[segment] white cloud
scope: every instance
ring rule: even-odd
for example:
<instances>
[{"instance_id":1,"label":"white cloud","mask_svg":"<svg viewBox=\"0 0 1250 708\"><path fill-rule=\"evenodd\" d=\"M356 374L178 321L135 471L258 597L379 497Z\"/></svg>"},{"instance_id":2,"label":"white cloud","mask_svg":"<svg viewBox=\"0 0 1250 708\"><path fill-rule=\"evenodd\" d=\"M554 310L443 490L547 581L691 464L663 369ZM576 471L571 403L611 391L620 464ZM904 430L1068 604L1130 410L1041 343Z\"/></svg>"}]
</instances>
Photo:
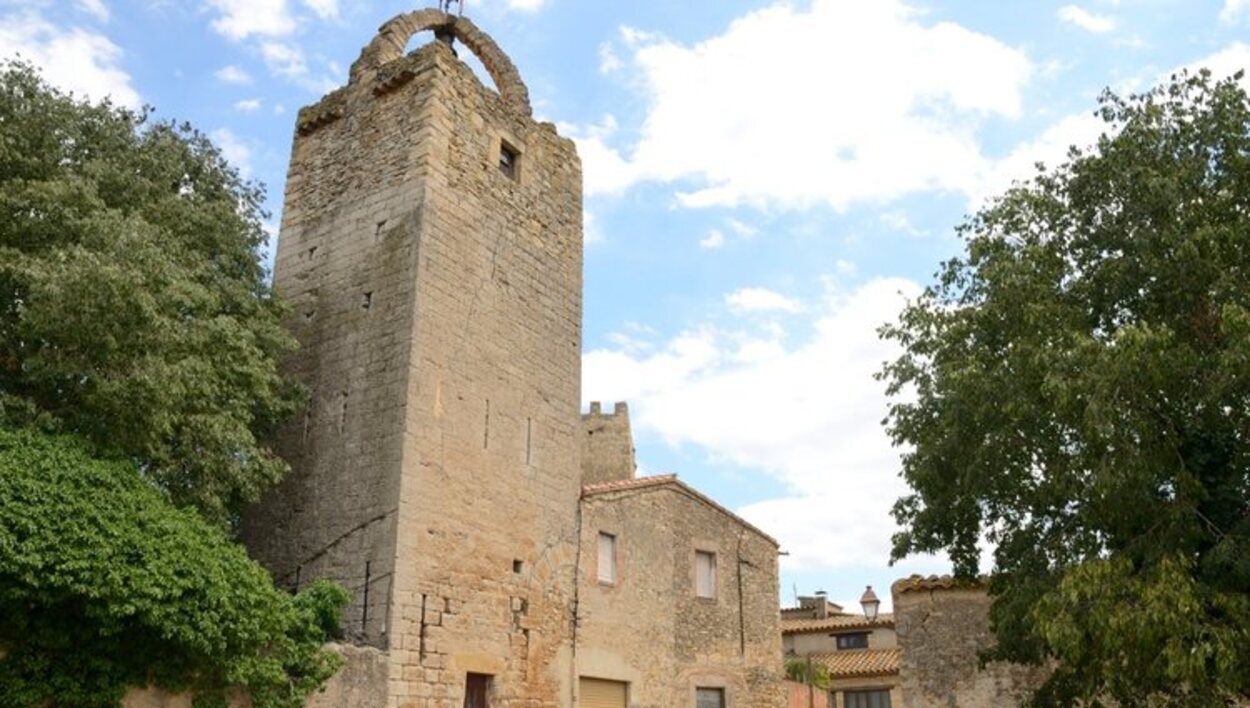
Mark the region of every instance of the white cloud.
<instances>
[{"instance_id":1,"label":"white cloud","mask_svg":"<svg viewBox=\"0 0 1250 708\"><path fill-rule=\"evenodd\" d=\"M77 5L79 9L85 12L101 22L108 22L110 18L110 12L108 8L102 0L77 0Z\"/></svg>"},{"instance_id":2,"label":"white cloud","mask_svg":"<svg viewBox=\"0 0 1250 708\"><path fill-rule=\"evenodd\" d=\"M239 171L240 175L246 179L250 179L253 173L252 162L252 155L250 147L232 131L226 128L220 128L209 134L211 138L221 151L224 158Z\"/></svg>"},{"instance_id":3,"label":"white cloud","mask_svg":"<svg viewBox=\"0 0 1250 708\"><path fill-rule=\"evenodd\" d=\"M1226 24L1232 24L1238 21L1250 7L1250 0L1225 0L1219 16L1220 21Z\"/></svg>"},{"instance_id":4,"label":"white cloud","mask_svg":"<svg viewBox=\"0 0 1250 708\"><path fill-rule=\"evenodd\" d=\"M1009 154L994 163L978 189L970 194L970 207L974 210L986 205L991 199L1002 194L1016 182L1027 181L1038 174L1036 164L1041 163L1049 170L1067 161L1069 149L1074 145L1082 149L1091 148L1108 125L1091 111L1067 116L1055 122L1034 138L1018 144Z\"/></svg>"},{"instance_id":5,"label":"white cloud","mask_svg":"<svg viewBox=\"0 0 1250 708\"><path fill-rule=\"evenodd\" d=\"M296 21L290 10L286 0L208 0L208 4L221 14L210 23L213 29L232 40L239 41L252 36L277 37L293 33L297 27Z\"/></svg>"},{"instance_id":6,"label":"white cloud","mask_svg":"<svg viewBox=\"0 0 1250 708\"><path fill-rule=\"evenodd\" d=\"M725 302L732 312L759 312L774 311L795 313L803 310L802 305L798 301L771 290L755 287L750 287L737 290L725 296Z\"/></svg>"},{"instance_id":7,"label":"white cloud","mask_svg":"<svg viewBox=\"0 0 1250 708\"><path fill-rule=\"evenodd\" d=\"M1245 71L1249 73L1242 78L1240 83L1246 90L1250 92L1250 46L1241 42L1234 42L1220 51L1189 63L1180 68L1195 72L1200 69L1209 69L1216 80L1230 77L1239 71ZM1164 83L1173 71L1156 78L1157 83Z\"/></svg>"},{"instance_id":8,"label":"white cloud","mask_svg":"<svg viewBox=\"0 0 1250 708\"><path fill-rule=\"evenodd\" d=\"M920 238L928 235L928 231L916 227L905 213L894 211L880 213L879 219L883 224L892 229L906 234L912 236Z\"/></svg>"},{"instance_id":9,"label":"white cloud","mask_svg":"<svg viewBox=\"0 0 1250 708\"><path fill-rule=\"evenodd\" d=\"M949 22L923 25L920 14L899 0L853 3L817 0L806 10L783 4L753 12L733 22L723 34L689 46L625 27L620 34L648 107L636 144L619 150L614 132L583 128L577 135L587 178L587 194L616 193L641 181L679 182L685 189L679 201L689 207L743 204L801 207L824 202L841 210L854 202L887 200L918 190L973 190L985 161L975 140L976 126L988 116L1019 117L1023 90L1032 69L1026 55L990 37ZM760 37L783 38L761 50Z\"/></svg>"},{"instance_id":10,"label":"white cloud","mask_svg":"<svg viewBox=\"0 0 1250 708\"><path fill-rule=\"evenodd\" d=\"M702 248L711 250L722 247L726 243L724 233L718 229L711 229L705 237L697 243Z\"/></svg>"},{"instance_id":11,"label":"white cloud","mask_svg":"<svg viewBox=\"0 0 1250 708\"><path fill-rule=\"evenodd\" d=\"M120 66L123 50L102 34L81 28L57 27L37 13L29 13L0 16L0 56L9 57L19 55L39 68L47 81L64 90L96 100L108 97L120 105L134 109L139 108L142 102L129 74Z\"/></svg>"},{"instance_id":12,"label":"white cloud","mask_svg":"<svg viewBox=\"0 0 1250 708\"><path fill-rule=\"evenodd\" d=\"M907 280L878 278L849 293L834 294L813 318L813 335L795 346L786 346L778 331L748 339L726 335L707 327L697 327L643 355L614 349L595 349L584 356L584 395L587 400L629 400L635 431L659 435L671 443L696 445L715 460L760 470L784 485L785 492L779 497L739 509L746 518L778 537L789 555L786 564L806 568L885 564L894 523L887 510L906 489L898 475L898 456L880 425L887 405L882 384L872 379L882 362L897 354L892 344L878 340L876 327L896 318L906 296L916 296L919 286Z\"/></svg>"},{"instance_id":13,"label":"white cloud","mask_svg":"<svg viewBox=\"0 0 1250 708\"><path fill-rule=\"evenodd\" d=\"M1095 34L1102 34L1113 31L1116 26L1115 20L1109 16L1092 13L1076 5L1069 4L1062 7L1058 10L1058 17L1062 20Z\"/></svg>"},{"instance_id":14,"label":"white cloud","mask_svg":"<svg viewBox=\"0 0 1250 708\"><path fill-rule=\"evenodd\" d=\"M637 170L604 142L617 132L618 126L615 116L608 114L597 124L586 126L560 125L560 132L571 137L577 143L578 152L583 164L584 187L587 195L612 195L619 194L636 181Z\"/></svg>"},{"instance_id":15,"label":"white cloud","mask_svg":"<svg viewBox=\"0 0 1250 708\"><path fill-rule=\"evenodd\" d=\"M759 231L758 228L745 223L737 219L731 218L726 221L728 228L741 238L748 239L758 235Z\"/></svg>"},{"instance_id":16,"label":"white cloud","mask_svg":"<svg viewBox=\"0 0 1250 708\"><path fill-rule=\"evenodd\" d=\"M308 72L307 64L301 49L296 45L275 41L265 41L260 46L262 58L271 72L287 78L294 79L306 76Z\"/></svg>"},{"instance_id":17,"label":"white cloud","mask_svg":"<svg viewBox=\"0 0 1250 708\"><path fill-rule=\"evenodd\" d=\"M304 4L320 18L324 20L337 18L339 14L338 0L303 0Z\"/></svg>"},{"instance_id":18,"label":"white cloud","mask_svg":"<svg viewBox=\"0 0 1250 708\"><path fill-rule=\"evenodd\" d=\"M282 77L315 93L323 93L337 87L338 82L326 75L312 75L300 44L289 37L298 32L304 18L297 17L288 0L208 0L208 4L220 14L210 23L216 31L234 41L253 40L266 66L272 74ZM302 0L302 5L322 20L337 19L339 12L339 0ZM334 74L342 73L333 62L327 62L327 70ZM229 82L231 78L223 77L222 72L238 67L227 67L218 72L218 78ZM241 78L247 74L240 69L234 83L246 83Z\"/></svg>"},{"instance_id":19,"label":"white cloud","mask_svg":"<svg viewBox=\"0 0 1250 708\"><path fill-rule=\"evenodd\" d=\"M619 69L623 66L623 62L616 53L613 46L610 42L603 42L599 48L599 58L600 60L599 69L601 73L610 73Z\"/></svg>"},{"instance_id":20,"label":"white cloud","mask_svg":"<svg viewBox=\"0 0 1250 708\"><path fill-rule=\"evenodd\" d=\"M506 0L507 7L512 10L528 12L533 12L542 8L547 2L547 0Z\"/></svg>"},{"instance_id":21,"label":"white cloud","mask_svg":"<svg viewBox=\"0 0 1250 708\"><path fill-rule=\"evenodd\" d=\"M225 83L240 85L247 85L251 84L253 80L249 73L242 68L236 65L228 65L216 71L214 75L217 79Z\"/></svg>"},{"instance_id":22,"label":"white cloud","mask_svg":"<svg viewBox=\"0 0 1250 708\"><path fill-rule=\"evenodd\" d=\"M599 243L605 241L606 237L595 213L588 209L583 210L583 240L585 244Z\"/></svg>"},{"instance_id":23,"label":"white cloud","mask_svg":"<svg viewBox=\"0 0 1250 708\"><path fill-rule=\"evenodd\" d=\"M254 112L258 110L262 107L262 100L258 98L239 100L233 104L234 109L241 112L248 113Z\"/></svg>"},{"instance_id":24,"label":"white cloud","mask_svg":"<svg viewBox=\"0 0 1250 708\"><path fill-rule=\"evenodd\" d=\"M979 188L970 194L970 208L975 209L986 204L989 199L1002 193L1016 181L1025 181L1037 175L1036 165L1040 162L1049 170L1067 161L1070 147L1075 146L1083 150L1090 149L1110 126L1094 113L1092 107L1089 111L1066 116L1056 121L1035 137L1019 144L1006 156L994 162L986 172ZM1124 87L1121 93L1144 90L1141 84L1149 85L1166 83L1171 75L1183 69L1193 72L1208 68L1216 79L1230 77L1239 70L1250 69L1250 45L1235 41L1220 51L1152 77L1141 77ZM1240 83L1250 92L1250 76L1245 76Z\"/></svg>"}]
</instances>

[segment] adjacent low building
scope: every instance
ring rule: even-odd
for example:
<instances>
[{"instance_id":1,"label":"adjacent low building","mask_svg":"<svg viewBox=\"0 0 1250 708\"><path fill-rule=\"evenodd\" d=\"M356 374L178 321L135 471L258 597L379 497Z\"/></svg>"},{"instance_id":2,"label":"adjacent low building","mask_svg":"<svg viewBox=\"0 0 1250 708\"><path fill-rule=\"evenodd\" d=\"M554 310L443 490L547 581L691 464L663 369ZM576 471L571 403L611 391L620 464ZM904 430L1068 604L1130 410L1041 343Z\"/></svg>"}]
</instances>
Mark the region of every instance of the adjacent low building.
<instances>
[{"instance_id":1,"label":"adjacent low building","mask_svg":"<svg viewBox=\"0 0 1250 708\"><path fill-rule=\"evenodd\" d=\"M862 613L846 612L843 607L828 600L824 593L799 598L798 607L781 609L783 649L787 661L801 661L824 667L831 679L828 704L831 708L898 708L903 705L898 687L901 655L896 638L894 615L877 613L880 604L870 586L861 599Z\"/></svg>"},{"instance_id":2,"label":"adjacent low building","mask_svg":"<svg viewBox=\"0 0 1250 708\"><path fill-rule=\"evenodd\" d=\"M782 691L780 627L776 610L778 544L771 537L673 475L635 477L627 408L621 403L608 415L596 403L583 419L583 476L592 482L583 486L581 501L581 549L576 641L581 705L644 708L754 706L781 706Z\"/></svg>"}]
</instances>

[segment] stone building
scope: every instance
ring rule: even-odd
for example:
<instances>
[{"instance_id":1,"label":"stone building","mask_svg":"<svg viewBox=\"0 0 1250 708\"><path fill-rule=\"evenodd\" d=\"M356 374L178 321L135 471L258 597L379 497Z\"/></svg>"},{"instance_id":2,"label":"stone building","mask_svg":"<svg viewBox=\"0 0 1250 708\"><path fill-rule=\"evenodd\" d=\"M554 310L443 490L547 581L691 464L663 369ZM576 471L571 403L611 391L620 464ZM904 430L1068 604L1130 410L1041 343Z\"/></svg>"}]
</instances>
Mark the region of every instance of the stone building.
<instances>
[{"instance_id":1,"label":"stone building","mask_svg":"<svg viewBox=\"0 0 1250 708\"><path fill-rule=\"evenodd\" d=\"M1046 676L1045 668L997 662L980 666L978 653L992 645L993 637L989 625L990 598L981 584L961 584L949 576L913 576L895 582L892 587L895 624L901 656L899 684L905 708L944 708L951 705L966 708L993 708L1018 705L1024 693L1040 685Z\"/></svg>"},{"instance_id":2,"label":"stone building","mask_svg":"<svg viewBox=\"0 0 1250 708\"><path fill-rule=\"evenodd\" d=\"M627 414L580 416L582 272L582 178L576 147L550 124L533 121L526 87L508 57L468 20L430 9L389 20L352 66L348 84L298 112L275 268L275 288L291 303L290 326L302 345L285 367L310 389L307 411L281 434L278 447L293 473L244 518L243 534L251 553L292 590L320 577L336 580L354 592L345 627L348 664L316 705L531 708L626 705L578 695L584 689L624 689L630 707L781 705L775 542L677 480L635 481ZM596 548L601 532L615 533L619 584L599 585ZM481 60L496 89L485 88L454 52L470 50ZM697 573L711 553L715 575L712 597L701 597ZM438 39L406 55L412 36L431 29ZM616 480L632 489L603 488Z\"/></svg>"},{"instance_id":3,"label":"stone building","mask_svg":"<svg viewBox=\"0 0 1250 708\"><path fill-rule=\"evenodd\" d=\"M827 705L831 708L899 708L904 705L899 689L900 652L896 639L894 615L878 614L875 594L869 587L862 599L864 614L847 612L840 605L830 602L823 592L800 598L798 607L782 608L781 629L786 660L805 662L824 667L831 679Z\"/></svg>"},{"instance_id":4,"label":"stone building","mask_svg":"<svg viewBox=\"0 0 1250 708\"><path fill-rule=\"evenodd\" d=\"M578 611L577 661L582 697L593 693L628 695L628 704L640 708L751 706L781 706L783 702L777 599L777 541L672 475L635 478L627 408L617 403L614 414L603 415L594 403L583 421L585 437L583 464L587 480L596 480L582 489L581 576Z\"/></svg>"}]
</instances>

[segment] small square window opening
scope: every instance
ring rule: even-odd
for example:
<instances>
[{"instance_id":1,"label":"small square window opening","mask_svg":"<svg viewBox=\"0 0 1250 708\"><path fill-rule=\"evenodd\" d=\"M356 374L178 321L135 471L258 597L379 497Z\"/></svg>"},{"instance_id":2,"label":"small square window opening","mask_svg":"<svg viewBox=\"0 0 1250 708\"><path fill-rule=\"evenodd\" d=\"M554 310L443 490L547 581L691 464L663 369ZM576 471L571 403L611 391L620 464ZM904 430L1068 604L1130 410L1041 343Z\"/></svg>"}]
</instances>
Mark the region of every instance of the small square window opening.
<instances>
[{"instance_id":1,"label":"small square window opening","mask_svg":"<svg viewBox=\"0 0 1250 708\"><path fill-rule=\"evenodd\" d=\"M710 688L698 687L696 690L696 708L725 708L725 693L723 688Z\"/></svg>"}]
</instances>

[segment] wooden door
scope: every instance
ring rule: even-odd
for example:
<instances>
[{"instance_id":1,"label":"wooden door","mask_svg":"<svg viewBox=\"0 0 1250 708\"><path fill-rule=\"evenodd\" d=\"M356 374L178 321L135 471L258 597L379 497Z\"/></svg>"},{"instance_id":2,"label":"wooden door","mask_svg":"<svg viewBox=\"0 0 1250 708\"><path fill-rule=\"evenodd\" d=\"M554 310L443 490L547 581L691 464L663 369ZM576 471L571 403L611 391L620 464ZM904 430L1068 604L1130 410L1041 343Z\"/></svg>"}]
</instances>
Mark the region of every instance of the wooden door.
<instances>
[{"instance_id":1,"label":"wooden door","mask_svg":"<svg viewBox=\"0 0 1250 708\"><path fill-rule=\"evenodd\" d=\"M464 708L489 708L488 703L488 696L491 677L487 675L469 673L466 678L466 686Z\"/></svg>"}]
</instances>

